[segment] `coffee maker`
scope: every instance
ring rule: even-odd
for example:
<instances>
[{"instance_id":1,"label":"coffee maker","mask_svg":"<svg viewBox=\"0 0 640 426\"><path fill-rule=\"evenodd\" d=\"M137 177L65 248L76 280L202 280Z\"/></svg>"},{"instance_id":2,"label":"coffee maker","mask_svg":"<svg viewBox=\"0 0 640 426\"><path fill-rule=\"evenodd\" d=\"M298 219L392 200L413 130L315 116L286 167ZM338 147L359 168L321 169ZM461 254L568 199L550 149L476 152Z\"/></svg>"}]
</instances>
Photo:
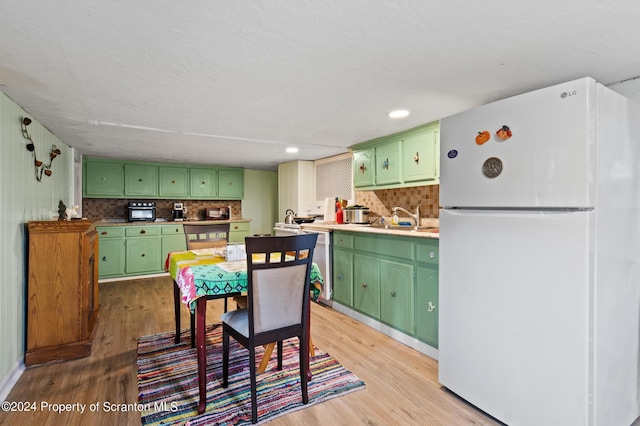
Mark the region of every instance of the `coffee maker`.
<instances>
[{"instance_id":1,"label":"coffee maker","mask_svg":"<svg viewBox=\"0 0 640 426\"><path fill-rule=\"evenodd\" d=\"M174 205L172 212L174 221L183 221L185 220L186 212L186 206L185 208L182 202L175 202Z\"/></svg>"}]
</instances>

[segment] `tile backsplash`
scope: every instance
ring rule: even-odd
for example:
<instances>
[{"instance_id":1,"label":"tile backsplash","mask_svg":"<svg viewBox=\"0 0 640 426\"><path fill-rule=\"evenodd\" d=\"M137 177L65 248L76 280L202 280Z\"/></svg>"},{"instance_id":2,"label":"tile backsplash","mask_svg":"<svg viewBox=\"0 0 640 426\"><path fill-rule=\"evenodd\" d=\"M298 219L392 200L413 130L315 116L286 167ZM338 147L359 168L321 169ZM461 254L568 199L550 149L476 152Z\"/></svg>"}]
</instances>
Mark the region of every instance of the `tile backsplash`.
<instances>
[{"instance_id":1,"label":"tile backsplash","mask_svg":"<svg viewBox=\"0 0 640 426\"><path fill-rule=\"evenodd\" d=\"M369 191L360 191L356 192L356 203L370 208L369 220L373 220L382 216L387 217L392 216L391 209L395 206L400 206L410 211L414 212L417 205L420 204L420 215L421 219L439 217L439 185L429 185L404 188Z\"/></svg>"},{"instance_id":2,"label":"tile backsplash","mask_svg":"<svg viewBox=\"0 0 640 426\"><path fill-rule=\"evenodd\" d=\"M125 199L100 199L84 198L82 205L82 216L92 220L109 219L128 219L128 202L133 200ZM191 220L205 220L206 210L231 206L230 219L242 219L241 201L211 200L204 201L196 200L182 201L187 210L187 217ZM171 220L172 216L173 205L176 200L149 200L156 202L156 217Z\"/></svg>"}]
</instances>

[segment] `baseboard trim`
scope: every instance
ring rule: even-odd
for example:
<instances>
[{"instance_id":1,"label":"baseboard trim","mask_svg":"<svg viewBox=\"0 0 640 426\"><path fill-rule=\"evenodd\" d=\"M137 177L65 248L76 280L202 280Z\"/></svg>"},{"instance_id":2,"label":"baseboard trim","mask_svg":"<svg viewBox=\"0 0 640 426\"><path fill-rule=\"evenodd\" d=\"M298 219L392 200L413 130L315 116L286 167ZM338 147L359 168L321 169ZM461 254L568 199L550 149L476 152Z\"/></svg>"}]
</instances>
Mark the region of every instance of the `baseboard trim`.
<instances>
[{"instance_id":1,"label":"baseboard trim","mask_svg":"<svg viewBox=\"0 0 640 426\"><path fill-rule=\"evenodd\" d=\"M349 307L345 306L333 301L333 309L346 315L404 344L409 347L418 351L438 361L439 350L411 336L407 335L380 322L356 311Z\"/></svg>"},{"instance_id":2,"label":"baseboard trim","mask_svg":"<svg viewBox=\"0 0 640 426\"><path fill-rule=\"evenodd\" d=\"M21 376L25 369L23 361L18 361L2 380L0 383L0 401L6 401L6 398Z\"/></svg>"}]
</instances>

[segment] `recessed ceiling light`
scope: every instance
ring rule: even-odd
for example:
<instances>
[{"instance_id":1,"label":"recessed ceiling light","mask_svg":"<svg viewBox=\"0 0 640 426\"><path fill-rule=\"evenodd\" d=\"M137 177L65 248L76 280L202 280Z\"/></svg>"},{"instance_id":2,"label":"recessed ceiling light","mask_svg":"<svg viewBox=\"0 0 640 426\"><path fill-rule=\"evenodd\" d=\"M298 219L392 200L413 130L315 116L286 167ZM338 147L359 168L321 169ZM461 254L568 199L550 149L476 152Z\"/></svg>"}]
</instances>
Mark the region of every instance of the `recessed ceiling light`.
<instances>
[{"instance_id":1,"label":"recessed ceiling light","mask_svg":"<svg viewBox=\"0 0 640 426\"><path fill-rule=\"evenodd\" d=\"M289 153L296 153L300 150L298 148L294 147L288 147L287 149L286 147L286 152Z\"/></svg>"},{"instance_id":2,"label":"recessed ceiling light","mask_svg":"<svg viewBox=\"0 0 640 426\"><path fill-rule=\"evenodd\" d=\"M409 115L409 111L407 110L395 110L390 112L386 115L391 118L403 118L408 116Z\"/></svg>"}]
</instances>

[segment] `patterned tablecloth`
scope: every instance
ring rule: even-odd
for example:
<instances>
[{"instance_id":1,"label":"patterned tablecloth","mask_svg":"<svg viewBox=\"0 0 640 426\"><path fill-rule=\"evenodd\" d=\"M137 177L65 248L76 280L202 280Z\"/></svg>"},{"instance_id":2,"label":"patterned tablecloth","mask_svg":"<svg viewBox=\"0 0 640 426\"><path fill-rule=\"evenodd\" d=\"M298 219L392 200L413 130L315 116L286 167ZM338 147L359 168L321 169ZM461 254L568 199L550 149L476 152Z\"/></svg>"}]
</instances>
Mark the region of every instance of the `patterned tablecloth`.
<instances>
[{"instance_id":1,"label":"patterned tablecloth","mask_svg":"<svg viewBox=\"0 0 640 426\"><path fill-rule=\"evenodd\" d=\"M168 254L165 264L165 268L181 290L181 301L190 307L191 311L195 312L196 305L195 301L201 296L216 295L238 292L246 292L248 283L247 276L247 260L231 261L226 261L224 255L224 249L205 249L180 252L172 252ZM313 263L311 273L311 299L317 301L321 294L324 281L317 264Z\"/></svg>"}]
</instances>

